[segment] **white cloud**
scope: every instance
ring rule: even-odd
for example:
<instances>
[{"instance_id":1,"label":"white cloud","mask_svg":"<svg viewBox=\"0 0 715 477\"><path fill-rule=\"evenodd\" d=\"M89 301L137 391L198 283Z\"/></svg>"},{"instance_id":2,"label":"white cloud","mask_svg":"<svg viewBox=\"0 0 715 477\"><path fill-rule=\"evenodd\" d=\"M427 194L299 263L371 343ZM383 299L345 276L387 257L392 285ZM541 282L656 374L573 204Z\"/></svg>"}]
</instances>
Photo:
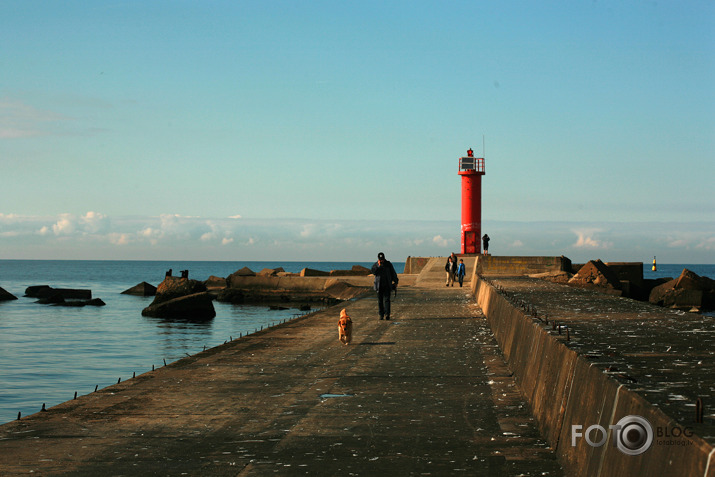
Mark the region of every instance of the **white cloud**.
<instances>
[{"instance_id":1,"label":"white cloud","mask_svg":"<svg viewBox=\"0 0 715 477\"><path fill-rule=\"evenodd\" d=\"M80 219L80 223L81 223L85 232L88 233L94 234L108 231L109 225L109 221L108 217L103 214L91 211L89 211Z\"/></svg>"},{"instance_id":2,"label":"white cloud","mask_svg":"<svg viewBox=\"0 0 715 477\"><path fill-rule=\"evenodd\" d=\"M300 233L300 236L304 238L308 238L312 237L316 235L318 229L316 225L314 224L305 224L302 229Z\"/></svg>"},{"instance_id":3,"label":"white cloud","mask_svg":"<svg viewBox=\"0 0 715 477\"><path fill-rule=\"evenodd\" d=\"M120 245L120 246L129 244L132 240L132 235L125 233L110 233L107 237L110 243L116 245Z\"/></svg>"},{"instance_id":4,"label":"white cloud","mask_svg":"<svg viewBox=\"0 0 715 477\"><path fill-rule=\"evenodd\" d=\"M707 251L715 251L715 236L711 236L713 237L708 237L699 242L694 248L699 249Z\"/></svg>"},{"instance_id":5,"label":"white cloud","mask_svg":"<svg viewBox=\"0 0 715 477\"><path fill-rule=\"evenodd\" d=\"M201 218L169 214L151 217L110 217L95 210L79 214L62 214L54 216L23 216L6 212L0 215L0 258L116 258L121 259L168 258L199 260L231 260L244 249L246 255L258 260L359 260L364 257L372 258L381 250L398 261L400 256L427 256L446 255L459 245L459 223L455 221L418 221L262 219ZM545 223L489 221L483 226L490 231L492 253L499 255L565 255L577 263L596 258L613 261L640 261L656 255L665 263L711 263L715 244L715 224L698 222L685 224L663 223Z\"/></svg>"},{"instance_id":6,"label":"white cloud","mask_svg":"<svg viewBox=\"0 0 715 477\"><path fill-rule=\"evenodd\" d=\"M577 235L577 241L573 245L574 248L591 249L607 249L611 247L612 243L596 239L594 236L602 230L599 229L584 229L571 231Z\"/></svg>"},{"instance_id":7,"label":"white cloud","mask_svg":"<svg viewBox=\"0 0 715 477\"><path fill-rule=\"evenodd\" d=\"M59 113L35 108L20 101L4 98L0 100L0 138L7 139L23 138L43 135L47 134L46 123L54 122L69 119Z\"/></svg>"},{"instance_id":8,"label":"white cloud","mask_svg":"<svg viewBox=\"0 0 715 477\"><path fill-rule=\"evenodd\" d=\"M674 248L678 248L685 247L689 246L690 244L689 240L683 239L672 239L668 241L668 247Z\"/></svg>"},{"instance_id":9,"label":"white cloud","mask_svg":"<svg viewBox=\"0 0 715 477\"><path fill-rule=\"evenodd\" d=\"M449 246L450 240L444 238L440 235L436 235L438 236L433 237L432 242L436 245L440 247L445 247Z\"/></svg>"},{"instance_id":10,"label":"white cloud","mask_svg":"<svg viewBox=\"0 0 715 477\"><path fill-rule=\"evenodd\" d=\"M70 235L74 233L76 229L75 217L70 214L62 214L60 219L51 227L55 235Z\"/></svg>"},{"instance_id":11,"label":"white cloud","mask_svg":"<svg viewBox=\"0 0 715 477\"><path fill-rule=\"evenodd\" d=\"M150 227L148 227L138 232L138 237L148 240L149 244L156 245L159 243L159 239L163 236L163 231Z\"/></svg>"}]
</instances>

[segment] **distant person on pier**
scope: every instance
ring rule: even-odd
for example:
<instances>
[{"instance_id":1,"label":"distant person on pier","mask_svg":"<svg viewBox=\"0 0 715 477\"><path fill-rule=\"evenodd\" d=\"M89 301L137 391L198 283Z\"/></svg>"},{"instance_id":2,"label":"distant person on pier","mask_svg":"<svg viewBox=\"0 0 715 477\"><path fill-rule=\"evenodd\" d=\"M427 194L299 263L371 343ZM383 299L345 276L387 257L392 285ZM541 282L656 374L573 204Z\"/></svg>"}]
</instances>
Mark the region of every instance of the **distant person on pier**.
<instances>
[{"instance_id":1,"label":"distant person on pier","mask_svg":"<svg viewBox=\"0 0 715 477\"><path fill-rule=\"evenodd\" d=\"M374 284L374 288L377 293L379 317L380 320L390 320L391 308L391 304L390 300L392 291L396 289L399 280L394 268L390 261L386 260L384 252L378 252L378 261L371 267L371 272L375 277Z\"/></svg>"},{"instance_id":2,"label":"distant person on pier","mask_svg":"<svg viewBox=\"0 0 715 477\"><path fill-rule=\"evenodd\" d=\"M445 266L445 270L447 274L447 280L445 286L453 286L456 272L457 268L456 262L452 261L452 256L447 258L447 262Z\"/></svg>"},{"instance_id":3,"label":"distant person on pier","mask_svg":"<svg viewBox=\"0 0 715 477\"><path fill-rule=\"evenodd\" d=\"M457 270L457 275L459 283L459 286L462 287L463 285L463 281L466 274L466 269L462 258L461 260L460 258L459 263Z\"/></svg>"},{"instance_id":4,"label":"distant person on pier","mask_svg":"<svg viewBox=\"0 0 715 477\"><path fill-rule=\"evenodd\" d=\"M483 253L484 255L488 255L488 249L490 238L487 233L486 235L486 232L482 238L483 244Z\"/></svg>"}]
</instances>

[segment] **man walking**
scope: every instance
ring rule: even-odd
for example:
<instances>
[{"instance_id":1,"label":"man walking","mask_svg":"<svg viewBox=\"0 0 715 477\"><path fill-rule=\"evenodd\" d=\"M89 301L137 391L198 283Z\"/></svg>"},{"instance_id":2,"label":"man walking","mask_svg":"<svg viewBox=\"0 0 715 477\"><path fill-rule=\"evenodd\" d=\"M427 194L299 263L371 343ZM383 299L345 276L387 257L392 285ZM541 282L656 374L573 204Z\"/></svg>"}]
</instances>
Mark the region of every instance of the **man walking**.
<instances>
[{"instance_id":1,"label":"man walking","mask_svg":"<svg viewBox=\"0 0 715 477\"><path fill-rule=\"evenodd\" d=\"M453 286L454 282L455 275L457 271L456 261L453 261L452 256L449 256L445 265L445 269L447 276L445 286Z\"/></svg>"},{"instance_id":2,"label":"man walking","mask_svg":"<svg viewBox=\"0 0 715 477\"><path fill-rule=\"evenodd\" d=\"M378 261L371 267L371 273L375 276L374 283L374 288L377 292L379 315L379 320L390 320L391 305L390 300L392 291L397 287L398 281L398 277L393 266L390 261L387 261L383 252L378 253Z\"/></svg>"}]
</instances>

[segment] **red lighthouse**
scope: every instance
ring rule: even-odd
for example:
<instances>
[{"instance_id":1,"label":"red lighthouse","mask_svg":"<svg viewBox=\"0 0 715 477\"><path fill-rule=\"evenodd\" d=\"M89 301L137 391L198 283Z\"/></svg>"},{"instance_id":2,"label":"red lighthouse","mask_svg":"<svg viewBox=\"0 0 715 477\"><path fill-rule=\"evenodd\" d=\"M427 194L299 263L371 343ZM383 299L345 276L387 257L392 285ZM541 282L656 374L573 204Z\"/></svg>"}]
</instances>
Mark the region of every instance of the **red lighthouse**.
<instances>
[{"instance_id":1,"label":"red lighthouse","mask_svg":"<svg viewBox=\"0 0 715 477\"><path fill-rule=\"evenodd\" d=\"M462 179L462 200L461 223L461 254L477 254L481 252L481 178L485 174L484 163L484 158L474 158L472 149L468 149L467 156L459 158L459 169L458 173Z\"/></svg>"}]
</instances>

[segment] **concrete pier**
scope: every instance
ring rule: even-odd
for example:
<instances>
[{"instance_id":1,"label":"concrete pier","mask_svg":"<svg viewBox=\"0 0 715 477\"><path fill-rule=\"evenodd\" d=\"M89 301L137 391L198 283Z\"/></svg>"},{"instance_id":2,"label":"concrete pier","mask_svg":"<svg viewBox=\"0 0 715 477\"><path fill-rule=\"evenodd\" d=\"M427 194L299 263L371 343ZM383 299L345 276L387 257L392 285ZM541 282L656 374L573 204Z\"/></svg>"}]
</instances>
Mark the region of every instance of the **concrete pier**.
<instances>
[{"instance_id":1,"label":"concrete pier","mask_svg":"<svg viewBox=\"0 0 715 477\"><path fill-rule=\"evenodd\" d=\"M467 287L445 287L441 273L435 286L400 288L393 304L393 320L378 321L376 300L372 297L345 303L354 323L353 343L345 347L337 338L338 306L256 333L87 395L0 427L0 475L75 475L485 475L563 475L560 464L539 431L504 362L485 319Z\"/></svg>"},{"instance_id":2,"label":"concrete pier","mask_svg":"<svg viewBox=\"0 0 715 477\"><path fill-rule=\"evenodd\" d=\"M475 475L694 476L715 477L713 396L715 388L715 326L711 318L662 310L651 305L529 278L519 271L558 270L565 262L558 258L487 259L481 265L482 277L472 273L480 265L474 256L464 258L469 274L464 287L445 287L444 258L412 259L409 268L420 275L405 276L393 305L393 321L378 321L375 298L362 298L253 334L0 427L0 475L248 475ZM648 418L654 433L665 432L641 455L627 455L616 447L611 433L602 446L589 445L584 437L574 440L573 425L609 427L630 414ZM345 307L355 323L353 342L346 347L337 340L337 321L340 308ZM696 403L704 403L703 422L696 422Z\"/></svg>"}]
</instances>

